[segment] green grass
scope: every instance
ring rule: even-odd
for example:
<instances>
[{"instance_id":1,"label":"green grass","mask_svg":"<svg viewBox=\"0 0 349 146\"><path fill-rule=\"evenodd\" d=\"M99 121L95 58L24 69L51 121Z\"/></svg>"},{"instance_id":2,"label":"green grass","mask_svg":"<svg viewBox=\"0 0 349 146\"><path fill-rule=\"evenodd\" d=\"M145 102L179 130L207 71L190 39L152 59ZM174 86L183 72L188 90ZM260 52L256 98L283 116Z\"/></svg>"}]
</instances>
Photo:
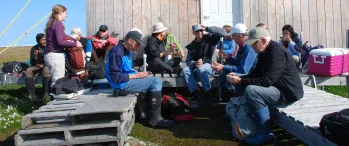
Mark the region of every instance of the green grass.
<instances>
[{"instance_id":1,"label":"green grass","mask_svg":"<svg viewBox=\"0 0 349 146\"><path fill-rule=\"evenodd\" d=\"M332 93L336 95L342 96L343 97L348 98L348 88L345 86L325 86L324 90L327 92Z\"/></svg>"}]
</instances>

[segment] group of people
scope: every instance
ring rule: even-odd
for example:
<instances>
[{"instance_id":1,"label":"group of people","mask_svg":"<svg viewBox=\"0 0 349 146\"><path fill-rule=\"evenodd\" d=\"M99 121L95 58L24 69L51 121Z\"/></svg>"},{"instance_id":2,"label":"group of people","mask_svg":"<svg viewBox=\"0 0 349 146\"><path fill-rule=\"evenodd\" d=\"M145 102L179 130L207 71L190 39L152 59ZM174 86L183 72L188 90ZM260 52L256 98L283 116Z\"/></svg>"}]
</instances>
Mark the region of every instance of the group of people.
<instances>
[{"instance_id":1,"label":"group of people","mask_svg":"<svg viewBox=\"0 0 349 146\"><path fill-rule=\"evenodd\" d=\"M38 45L32 48L33 62L33 67L28 69L28 85L34 72L43 72L46 81L49 77L53 84L60 78L64 77L65 69L65 53L64 48L71 47L84 48L85 52L90 52L91 61L105 61L105 75L114 92L139 93L146 93L145 101L148 106L148 121L151 126L158 127L172 127L175 123L171 120L165 119L161 116L162 80L151 74L160 72L175 73L182 72L190 92L194 98L192 108L213 103L213 92L210 84L209 75L219 72L220 87L224 89L224 95L228 97L245 96L248 105L253 109L253 116L259 128L257 134L251 139L251 143L261 143L272 139L270 120L269 106L289 104L303 98L303 89L297 68L297 58L301 46L301 42L291 25L283 26L283 36L279 42L272 40L265 24L260 24L255 28L249 31L245 24L238 24L233 27L226 26L222 28L214 26L205 26L201 24L192 25L192 33L196 38L185 47L188 51L184 68L179 64L184 58L184 52L174 35L168 32L168 28L161 23L154 24L151 36L147 39L147 43L143 44L141 31L136 28L129 31L123 39L118 40L108 35L108 27L104 25L100 26L99 31L92 37L82 38L80 29L73 29L71 36L65 35L63 22L66 17L67 9L60 4L53 7L52 14L45 29L46 36L38 33L37 39ZM147 55L148 72L138 72L133 69L132 52L137 52L142 45ZM221 37L225 37L223 45L218 45L219 55L223 63L211 61ZM202 90L197 86L197 78L202 84ZM73 42L66 40L72 37ZM37 55L41 56L38 60Z\"/></svg>"},{"instance_id":2,"label":"group of people","mask_svg":"<svg viewBox=\"0 0 349 146\"><path fill-rule=\"evenodd\" d=\"M107 52L117 44L117 38L119 34L116 31L109 34L107 25L101 25L97 33L92 36L84 37L82 35L81 28L73 28L69 37L64 31L65 29L63 22L66 18L67 12L67 8L61 5L57 5L53 7L51 15L44 31L46 33L39 33L36 37L37 45L33 46L30 52L30 61L31 67L28 68L25 73L25 82L29 99L33 100L37 100L37 96L35 94L35 77L41 73L43 76L43 86L44 90L43 99L46 103L50 99L49 95L51 86L50 83L55 84L57 80L63 78L67 73L66 68L66 64L68 57L65 56L66 48L70 48L75 47L80 48L85 52L86 65L90 62L105 64Z\"/></svg>"}]
</instances>

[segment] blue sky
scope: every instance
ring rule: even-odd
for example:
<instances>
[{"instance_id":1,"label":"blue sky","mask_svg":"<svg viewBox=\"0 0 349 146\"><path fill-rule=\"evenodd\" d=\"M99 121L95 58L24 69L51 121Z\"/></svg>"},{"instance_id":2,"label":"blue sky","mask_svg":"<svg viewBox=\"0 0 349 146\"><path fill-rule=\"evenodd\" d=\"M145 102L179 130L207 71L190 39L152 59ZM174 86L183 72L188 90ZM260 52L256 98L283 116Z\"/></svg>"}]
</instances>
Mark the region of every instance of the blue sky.
<instances>
[{"instance_id":1,"label":"blue sky","mask_svg":"<svg viewBox=\"0 0 349 146\"><path fill-rule=\"evenodd\" d=\"M23 34L29 29L36 23L44 17L51 11L53 6L57 4L62 4L68 9L66 21L64 22L65 26L66 32L69 36L71 28L80 27L85 35L86 29L86 0L31 0L26 8L16 20L12 25L5 33L4 35L0 37L0 46L7 46L9 45ZM1 2L0 17L1 15L0 28L0 34L17 14L25 4L28 0L2 0ZM45 27L48 18L40 23L37 27L33 29L16 44L18 46L27 45L31 45L36 44L35 37L37 33L42 33Z\"/></svg>"}]
</instances>

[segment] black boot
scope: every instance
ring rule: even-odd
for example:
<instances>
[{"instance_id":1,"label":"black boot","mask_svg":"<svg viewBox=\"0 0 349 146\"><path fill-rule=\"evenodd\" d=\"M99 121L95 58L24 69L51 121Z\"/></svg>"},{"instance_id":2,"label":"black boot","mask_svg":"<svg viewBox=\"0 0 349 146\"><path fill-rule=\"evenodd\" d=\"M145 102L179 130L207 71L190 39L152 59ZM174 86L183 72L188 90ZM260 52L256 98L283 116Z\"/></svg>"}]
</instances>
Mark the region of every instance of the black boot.
<instances>
[{"instance_id":1,"label":"black boot","mask_svg":"<svg viewBox=\"0 0 349 146\"><path fill-rule=\"evenodd\" d=\"M149 119L148 118L148 108L147 97L146 99L147 95L144 93L139 93L139 95L137 97L137 107L138 113L136 114L139 114L135 117L139 116L140 118L138 119L143 120Z\"/></svg>"},{"instance_id":2,"label":"black boot","mask_svg":"<svg viewBox=\"0 0 349 146\"><path fill-rule=\"evenodd\" d=\"M43 82L42 86L44 90L43 98L43 102L46 103L50 101L50 90L49 92L50 86L50 78L46 77L43 77Z\"/></svg>"},{"instance_id":3,"label":"black boot","mask_svg":"<svg viewBox=\"0 0 349 146\"><path fill-rule=\"evenodd\" d=\"M210 90L208 91L206 91L204 97L206 102L204 102L208 105L212 105L213 101L213 97L214 99L213 94L212 92L214 91Z\"/></svg>"},{"instance_id":4,"label":"black boot","mask_svg":"<svg viewBox=\"0 0 349 146\"><path fill-rule=\"evenodd\" d=\"M194 105L199 104L200 106L205 105L206 100L205 100L204 96L199 90L195 90L195 91L191 93L194 98L194 100L190 102L193 104L193 107L191 105L191 108L194 108L195 107Z\"/></svg>"},{"instance_id":5,"label":"black boot","mask_svg":"<svg viewBox=\"0 0 349 146\"><path fill-rule=\"evenodd\" d=\"M25 81L25 83L28 94L28 98L32 101L38 100L37 99L37 98L35 94L35 82L34 78L27 78L26 76Z\"/></svg>"},{"instance_id":6,"label":"black boot","mask_svg":"<svg viewBox=\"0 0 349 146\"><path fill-rule=\"evenodd\" d=\"M147 97L148 102L149 106L149 124L154 127L165 128L173 127L174 123L172 120L168 120L164 119L161 115L161 103L162 95L161 91L158 91L154 92L150 91L149 93L149 97Z\"/></svg>"}]
</instances>

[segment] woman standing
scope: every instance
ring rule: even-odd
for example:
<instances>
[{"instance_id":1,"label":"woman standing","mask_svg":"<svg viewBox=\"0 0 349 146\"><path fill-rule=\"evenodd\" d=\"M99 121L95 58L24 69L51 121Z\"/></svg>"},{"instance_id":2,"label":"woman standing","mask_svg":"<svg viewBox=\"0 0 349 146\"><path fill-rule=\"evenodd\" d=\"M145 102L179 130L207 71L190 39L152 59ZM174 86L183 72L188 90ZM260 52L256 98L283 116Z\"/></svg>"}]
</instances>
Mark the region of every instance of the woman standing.
<instances>
[{"instance_id":1,"label":"woman standing","mask_svg":"<svg viewBox=\"0 0 349 146\"><path fill-rule=\"evenodd\" d=\"M58 4L59 5L55 5L52 9L52 13L46 25L45 31L46 35L46 48L44 53L45 55L45 62L48 67L49 67L51 74L52 83L55 84L56 81L61 78L65 76L65 59L64 48L75 47L82 47L82 44L79 42L70 42L65 39L69 38L69 36L65 34L64 30L64 26L62 22L66 20L65 19L67 15L67 11L66 7L63 6Z\"/></svg>"}]
</instances>

